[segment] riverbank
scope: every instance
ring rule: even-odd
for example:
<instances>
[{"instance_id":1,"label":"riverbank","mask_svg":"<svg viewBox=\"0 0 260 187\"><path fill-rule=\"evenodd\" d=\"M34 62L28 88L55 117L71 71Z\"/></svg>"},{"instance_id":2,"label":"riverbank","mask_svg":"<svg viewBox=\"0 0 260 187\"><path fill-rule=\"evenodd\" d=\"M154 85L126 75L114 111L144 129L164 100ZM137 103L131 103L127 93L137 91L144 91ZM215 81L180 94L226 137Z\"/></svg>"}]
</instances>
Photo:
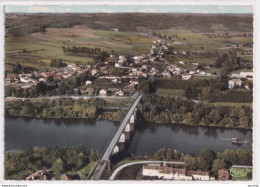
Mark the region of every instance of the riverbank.
<instances>
[{"instance_id":1,"label":"riverbank","mask_svg":"<svg viewBox=\"0 0 260 187\"><path fill-rule=\"evenodd\" d=\"M252 108L244 106L234 107L236 106L230 106L216 105L208 103L196 103L190 100L184 100L179 98L163 97L156 95L145 95L142 102L138 106L137 118L144 122L154 122L160 124L183 124L192 126L211 127L246 129L252 129L253 125L252 120ZM132 100L122 100L108 101L98 98L94 98L90 99L80 99L76 100L70 99L42 100L29 100L21 101L21 100L5 102L5 117L25 117L55 119L83 118L84 119L104 119L114 121L121 121L126 112L125 110L118 110L113 113L104 112L101 108L105 107L128 108L132 105Z\"/></svg>"}]
</instances>

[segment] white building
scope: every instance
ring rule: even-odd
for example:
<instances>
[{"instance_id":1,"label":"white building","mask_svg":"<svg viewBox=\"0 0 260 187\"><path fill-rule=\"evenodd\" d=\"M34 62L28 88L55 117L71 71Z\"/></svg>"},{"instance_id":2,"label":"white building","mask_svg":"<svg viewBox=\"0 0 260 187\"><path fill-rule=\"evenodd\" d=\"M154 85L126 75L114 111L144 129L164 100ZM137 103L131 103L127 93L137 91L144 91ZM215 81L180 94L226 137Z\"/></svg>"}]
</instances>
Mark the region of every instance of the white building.
<instances>
[{"instance_id":1,"label":"white building","mask_svg":"<svg viewBox=\"0 0 260 187\"><path fill-rule=\"evenodd\" d=\"M187 80L191 79L192 77L192 75L190 74L182 74L182 79Z\"/></svg>"},{"instance_id":2,"label":"white building","mask_svg":"<svg viewBox=\"0 0 260 187\"><path fill-rule=\"evenodd\" d=\"M106 96L107 94L107 89L102 89L99 91L99 95L102 96Z\"/></svg>"},{"instance_id":3,"label":"white building","mask_svg":"<svg viewBox=\"0 0 260 187\"><path fill-rule=\"evenodd\" d=\"M157 178L159 179L178 180L205 180L203 181L215 180L215 178L214 177L210 177L209 172L197 171L188 170L184 169L173 168L165 166L161 166L157 164L153 164L152 166L151 164L147 166L143 166L143 176L159 177Z\"/></svg>"},{"instance_id":4,"label":"white building","mask_svg":"<svg viewBox=\"0 0 260 187\"><path fill-rule=\"evenodd\" d=\"M85 85L91 85L92 83L92 81L88 80L86 82L85 80Z\"/></svg>"},{"instance_id":5,"label":"white building","mask_svg":"<svg viewBox=\"0 0 260 187\"><path fill-rule=\"evenodd\" d=\"M118 91L114 94L117 96L124 96L124 92L121 90Z\"/></svg>"},{"instance_id":6,"label":"white building","mask_svg":"<svg viewBox=\"0 0 260 187\"><path fill-rule=\"evenodd\" d=\"M242 85L242 81L239 79L233 79L228 81L228 85L229 89L232 89L235 85L240 86Z\"/></svg>"}]
</instances>

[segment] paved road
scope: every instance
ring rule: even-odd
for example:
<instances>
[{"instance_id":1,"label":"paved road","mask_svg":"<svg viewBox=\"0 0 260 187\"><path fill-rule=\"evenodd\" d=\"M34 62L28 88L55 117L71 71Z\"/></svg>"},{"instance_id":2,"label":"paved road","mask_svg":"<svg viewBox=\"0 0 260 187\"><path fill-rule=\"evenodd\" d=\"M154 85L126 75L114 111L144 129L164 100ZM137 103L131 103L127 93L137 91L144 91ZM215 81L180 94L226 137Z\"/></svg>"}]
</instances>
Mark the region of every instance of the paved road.
<instances>
[{"instance_id":1,"label":"paved road","mask_svg":"<svg viewBox=\"0 0 260 187\"><path fill-rule=\"evenodd\" d=\"M107 160L109 159L111 154L119 139L127 124L131 116L138 104L143 95L144 94L139 94L135 101L126 115L119 126L117 130L110 141L103 154L100 160L95 169L91 178L93 180L98 180L100 177L106 165Z\"/></svg>"},{"instance_id":2,"label":"paved road","mask_svg":"<svg viewBox=\"0 0 260 187\"><path fill-rule=\"evenodd\" d=\"M12 97L6 97L5 99L5 103L6 101L19 100L28 100L32 99L39 100L48 99L52 100L57 99L64 99L68 98L75 99L86 99L95 98L112 99L120 99L135 98L138 94L138 92L136 92L131 96L127 97L127 96L122 97L116 96L65 96L67 95L63 96L45 96L32 98L28 98Z\"/></svg>"},{"instance_id":3,"label":"paved road","mask_svg":"<svg viewBox=\"0 0 260 187\"><path fill-rule=\"evenodd\" d=\"M158 52L158 56L161 52L162 50L162 48L164 45L166 41L165 39L162 43L162 44Z\"/></svg>"},{"instance_id":4,"label":"paved road","mask_svg":"<svg viewBox=\"0 0 260 187\"><path fill-rule=\"evenodd\" d=\"M253 168L253 166L249 166L239 165L232 165L231 169L232 168Z\"/></svg>"},{"instance_id":5,"label":"paved road","mask_svg":"<svg viewBox=\"0 0 260 187\"><path fill-rule=\"evenodd\" d=\"M113 173L109 179L110 180L114 180L119 171L125 167L132 165L138 164L142 164L157 163L162 163L177 164L184 164L184 162L179 162L163 161L139 161L137 162L133 162L126 164L123 165L117 168Z\"/></svg>"}]
</instances>

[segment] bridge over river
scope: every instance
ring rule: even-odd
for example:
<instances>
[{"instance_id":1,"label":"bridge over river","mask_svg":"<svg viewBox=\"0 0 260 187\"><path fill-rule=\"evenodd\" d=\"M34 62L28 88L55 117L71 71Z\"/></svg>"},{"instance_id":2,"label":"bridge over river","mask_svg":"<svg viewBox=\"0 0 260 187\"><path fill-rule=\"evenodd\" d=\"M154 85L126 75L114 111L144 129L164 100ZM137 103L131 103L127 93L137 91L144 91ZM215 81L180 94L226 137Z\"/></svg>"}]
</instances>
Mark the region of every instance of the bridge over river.
<instances>
[{"instance_id":1,"label":"bridge over river","mask_svg":"<svg viewBox=\"0 0 260 187\"><path fill-rule=\"evenodd\" d=\"M91 178L93 180L98 180L102 174L111 155L115 154L123 150L126 141L129 140L130 136L130 132L132 132L134 128L134 125L136 108L143 95L142 93L139 93L133 104L124 118L121 122L117 130L111 139L108 145L105 149L105 150L94 171Z\"/></svg>"}]
</instances>

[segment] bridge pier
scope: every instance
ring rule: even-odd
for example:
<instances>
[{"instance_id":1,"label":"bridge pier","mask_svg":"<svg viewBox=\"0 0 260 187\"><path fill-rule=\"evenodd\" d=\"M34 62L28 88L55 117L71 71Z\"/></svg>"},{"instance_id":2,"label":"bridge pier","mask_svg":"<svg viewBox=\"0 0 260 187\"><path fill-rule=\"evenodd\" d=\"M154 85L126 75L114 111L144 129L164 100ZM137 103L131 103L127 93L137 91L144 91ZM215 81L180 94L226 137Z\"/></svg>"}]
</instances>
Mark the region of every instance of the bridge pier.
<instances>
[{"instance_id":1,"label":"bridge pier","mask_svg":"<svg viewBox=\"0 0 260 187\"><path fill-rule=\"evenodd\" d=\"M136 98L133 104L124 118L121 122L116 132L113 137L110 141L109 144L105 150L94 171L91 177L92 180L98 180L100 177L107 164L108 170L109 172L111 169L111 163L109 159L111 156L116 154L124 150L125 148L125 142L130 139L130 135L134 128L135 119L137 108L136 108L143 95L143 93L139 93L139 94Z\"/></svg>"}]
</instances>

